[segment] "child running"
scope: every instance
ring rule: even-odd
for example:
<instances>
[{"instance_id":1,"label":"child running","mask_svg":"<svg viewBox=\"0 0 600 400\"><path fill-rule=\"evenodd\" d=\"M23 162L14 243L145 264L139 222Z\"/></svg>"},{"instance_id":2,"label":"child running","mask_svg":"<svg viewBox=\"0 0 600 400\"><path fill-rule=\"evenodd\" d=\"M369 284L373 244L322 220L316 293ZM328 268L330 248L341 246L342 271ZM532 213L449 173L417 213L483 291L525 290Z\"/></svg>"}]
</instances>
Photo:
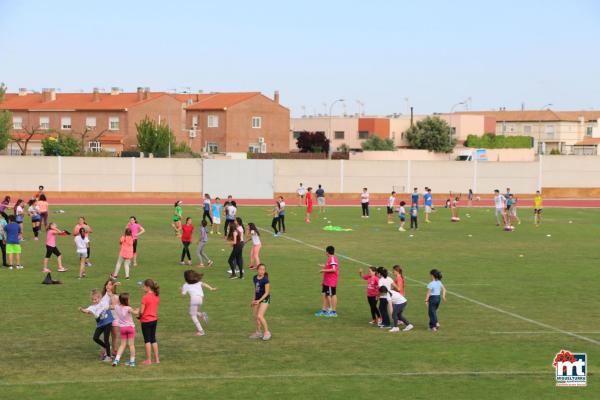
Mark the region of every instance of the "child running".
<instances>
[{"instance_id":1,"label":"child running","mask_svg":"<svg viewBox=\"0 0 600 400\"><path fill-rule=\"evenodd\" d=\"M129 293L121 293L119 296L119 303L114 306L114 313L119 326L121 342L112 366L115 367L119 365L121 356L122 356L127 346L129 347L130 357L129 362L125 362L125 366L136 367L135 358L135 345L134 341L136 333L132 315L139 315L139 310L129 306Z\"/></svg>"},{"instance_id":2,"label":"child running","mask_svg":"<svg viewBox=\"0 0 600 400\"><path fill-rule=\"evenodd\" d=\"M208 241L207 223L204 219L201 223L201 226L199 230L200 234L198 245L196 252L197 257L199 258L199 262L198 267L204 267L204 261L206 260L208 268L213 265L213 261L208 257L204 251L206 245Z\"/></svg>"},{"instance_id":3,"label":"child running","mask_svg":"<svg viewBox=\"0 0 600 400\"><path fill-rule=\"evenodd\" d=\"M219 233L219 231L221 220L222 205L221 205L219 197L216 197L214 203L212 203L211 208L211 213L212 223L210 232L211 234L216 233L214 234Z\"/></svg>"},{"instance_id":4,"label":"child running","mask_svg":"<svg viewBox=\"0 0 600 400\"><path fill-rule=\"evenodd\" d=\"M174 213L172 218L172 222L171 226L173 227L176 237L181 235L181 225L182 225L181 221L183 217L183 211L181 206L182 202L183 201L177 200L174 204Z\"/></svg>"},{"instance_id":5,"label":"child running","mask_svg":"<svg viewBox=\"0 0 600 400\"><path fill-rule=\"evenodd\" d=\"M156 332L158 319L157 315L158 307L160 303L159 292L159 286L153 279L146 279L143 283L143 289L145 293L141 301L140 314L140 320L145 346L146 359L142 364L147 365L152 364L152 352L154 352L154 363L158 364L160 363L158 350L158 345L156 339Z\"/></svg>"},{"instance_id":6,"label":"child running","mask_svg":"<svg viewBox=\"0 0 600 400\"><path fill-rule=\"evenodd\" d=\"M400 225L398 230L402 232L406 231L404 227L406 218L406 211L404 206L407 204L403 201L400 202L400 206L398 209L399 219L400 221Z\"/></svg>"},{"instance_id":7,"label":"child running","mask_svg":"<svg viewBox=\"0 0 600 400\"><path fill-rule=\"evenodd\" d=\"M183 247L182 250L180 262L180 265L186 265L185 258L186 257L188 258L187 265L191 265L192 263L191 258L191 254L189 249L192 239L194 228L191 217L187 217L185 224L181 228L181 239ZM206 222L203 218L202 222Z\"/></svg>"},{"instance_id":8,"label":"child running","mask_svg":"<svg viewBox=\"0 0 600 400\"><path fill-rule=\"evenodd\" d=\"M306 216L305 220L308 224L312 221L310 219L313 209L313 208L312 187L308 187L307 189L306 196Z\"/></svg>"},{"instance_id":9,"label":"child running","mask_svg":"<svg viewBox=\"0 0 600 400\"><path fill-rule=\"evenodd\" d=\"M367 281L367 298L370 309L372 319L368 324L378 325L381 319L380 313L377 307L377 299L379 295L378 286L377 268L372 266L368 270L368 274L364 275L362 269L359 270L359 276L363 279Z\"/></svg>"},{"instance_id":10,"label":"child running","mask_svg":"<svg viewBox=\"0 0 600 400\"><path fill-rule=\"evenodd\" d=\"M134 254L134 241L131 229L126 228L124 234L120 237L119 241L120 245L120 250L118 259L116 264L114 273L111 275L113 279L117 279L121 266L124 265L125 271L125 279L129 280L129 270L130 264Z\"/></svg>"},{"instance_id":11,"label":"child running","mask_svg":"<svg viewBox=\"0 0 600 400\"><path fill-rule=\"evenodd\" d=\"M335 248L331 245L326 248L327 263L318 265L321 269L318 271L323 274L322 287L322 294L323 304L322 309L315 313L315 316L333 317L337 317L337 297L336 292L339 275L339 266L337 256L335 256Z\"/></svg>"},{"instance_id":12,"label":"child running","mask_svg":"<svg viewBox=\"0 0 600 400\"><path fill-rule=\"evenodd\" d=\"M137 266L137 257L138 239L141 235L145 233L145 230L142 225L139 224L137 219L135 216L131 216L128 223L126 228L130 228L133 239L133 267Z\"/></svg>"},{"instance_id":13,"label":"child running","mask_svg":"<svg viewBox=\"0 0 600 400\"><path fill-rule=\"evenodd\" d=\"M204 222L207 218L208 219L212 226L213 222L210 211L211 211L211 198L209 194L205 194L204 196L203 205L203 214L202 219Z\"/></svg>"},{"instance_id":14,"label":"child running","mask_svg":"<svg viewBox=\"0 0 600 400\"><path fill-rule=\"evenodd\" d=\"M77 254L80 260L79 269L79 279L86 277L86 272L85 270L86 266L87 252L88 248L89 240L86 236L85 228L81 227L79 230L78 234L74 239Z\"/></svg>"},{"instance_id":15,"label":"child running","mask_svg":"<svg viewBox=\"0 0 600 400\"><path fill-rule=\"evenodd\" d=\"M252 247L250 255L250 264L249 269L255 269L260 263L261 265L260 258L260 252L262 244L261 243L260 234L255 224L250 222L248 225L248 231L249 237L246 242L252 241Z\"/></svg>"},{"instance_id":16,"label":"child running","mask_svg":"<svg viewBox=\"0 0 600 400\"><path fill-rule=\"evenodd\" d=\"M442 274L438 269L433 269L430 271L431 281L427 286L427 292L425 302L428 306L429 324L430 330L434 332L438 330L440 326L437 316L437 311L442 300L446 301L446 289L442 283Z\"/></svg>"},{"instance_id":17,"label":"child running","mask_svg":"<svg viewBox=\"0 0 600 400\"><path fill-rule=\"evenodd\" d=\"M403 312L407 304L406 298L398 292L393 290L388 290L386 286L379 287L379 293L380 297L388 297L392 305L392 311L393 327L388 331L392 333L399 332L400 330L398 326L400 320L405 326L404 331L409 331L413 329L413 325L405 318L403 316Z\"/></svg>"},{"instance_id":18,"label":"child running","mask_svg":"<svg viewBox=\"0 0 600 400\"><path fill-rule=\"evenodd\" d=\"M536 195L534 198L534 223L537 228L541 223L541 217L543 206L543 200L541 194L539 190L536 191Z\"/></svg>"},{"instance_id":19,"label":"child running","mask_svg":"<svg viewBox=\"0 0 600 400\"><path fill-rule=\"evenodd\" d=\"M46 252L45 257L43 261L43 273L50 273L51 271L48 267L48 262L53 254L57 257L58 266L57 271L60 272L64 272L68 270L62 266L62 257L61 253L58 248L56 242L56 236L65 236L71 234L67 231L63 231L59 229L55 222L50 222L47 229L46 246Z\"/></svg>"},{"instance_id":20,"label":"child running","mask_svg":"<svg viewBox=\"0 0 600 400\"><path fill-rule=\"evenodd\" d=\"M393 281L388 275L388 271L383 267L377 267L378 285L378 290L384 287L387 289L387 293L383 296L379 295L379 311L381 316L381 320L378 326L381 328L390 328L390 317L391 307L390 302L391 298L389 294L393 283Z\"/></svg>"},{"instance_id":21,"label":"child running","mask_svg":"<svg viewBox=\"0 0 600 400\"><path fill-rule=\"evenodd\" d=\"M182 297L189 293L190 299L189 314L196 328L195 336L205 336L206 334L199 321L198 317L202 318L205 322L208 322L208 313L198 311L203 304L204 293L203 288L207 288L211 291L216 291L217 289L212 287L206 283L202 282L203 274L190 270L184 271L184 278L185 282L181 289ZM206 220L201 222L206 223Z\"/></svg>"},{"instance_id":22,"label":"child running","mask_svg":"<svg viewBox=\"0 0 600 400\"><path fill-rule=\"evenodd\" d=\"M250 336L250 339L261 339L265 341L271 340L272 336L265 318L265 314L269 306L271 298L270 293L270 283L264 263L257 266L257 274L253 277L254 291L253 299L251 303L256 324L256 329L254 334Z\"/></svg>"},{"instance_id":23,"label":"child running","mask_svg":"<svg viewBox=\"0 0 600 400\"><path fill-rule=\"evenodd\" d=\"M111 353L110 341L109 339L113 320L113 316L109 309L108 305L101 302L102 297L99 291L94 288L91 293L91 298L92 304L86 308L79 307L80 312L94 316L96 320L96 328L93 335L93 340L102 347L101 359L105 362L112 362ZM103 335L103 340L99 338Z\"/></svg>"}]
</instances>

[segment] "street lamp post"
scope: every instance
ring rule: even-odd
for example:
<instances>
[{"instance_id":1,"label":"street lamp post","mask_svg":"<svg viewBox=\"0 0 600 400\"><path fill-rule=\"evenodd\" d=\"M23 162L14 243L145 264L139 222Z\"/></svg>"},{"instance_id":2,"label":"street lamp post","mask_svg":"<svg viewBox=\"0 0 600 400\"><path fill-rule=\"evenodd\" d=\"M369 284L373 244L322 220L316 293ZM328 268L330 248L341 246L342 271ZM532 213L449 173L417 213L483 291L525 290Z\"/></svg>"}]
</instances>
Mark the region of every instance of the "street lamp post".
<instances>
[{"instance_id":1,"label":"street lamp post","mask_svg":"<svg viewBox=\"0 0 600 400\"><path fill-rule=\"evenodd\" d=\"M538 134L537 153L538 155L542 154L542 133L542 120L541 111L548 109L554 105L551 103L549 103L545 105L540 109L540 114L538 128Z\"/></svg>"},{"instance_id":2,"label":"street lamp post","mask_svg":"<svg viewBox=\"0 0 600 400\"><path fill-rule=\"evenodd\" d=\"M329 144L328 155L328 159L331 159L333 150L332 147L333 136L332 127L332 110L334 105L339 102L343 102L345 100L343 99L338 99L334 101L330 104L329 111L329 139L330 143Z\"/></svg>"},{"instance_id":3,"label":"street lamp post","mask_svg":"<svg viewBox=\"0 0 600 400\"><path fill-rule=\"evenodd\" d=\"M452 142L452 137L453 133L452 120L454 110L457 106L461 105L465 105L465 102L463 101L455 104L451 107L449 119L450 131L450 136L449 141L450 139L450 145Z\"/></svg>"}]
</instances>

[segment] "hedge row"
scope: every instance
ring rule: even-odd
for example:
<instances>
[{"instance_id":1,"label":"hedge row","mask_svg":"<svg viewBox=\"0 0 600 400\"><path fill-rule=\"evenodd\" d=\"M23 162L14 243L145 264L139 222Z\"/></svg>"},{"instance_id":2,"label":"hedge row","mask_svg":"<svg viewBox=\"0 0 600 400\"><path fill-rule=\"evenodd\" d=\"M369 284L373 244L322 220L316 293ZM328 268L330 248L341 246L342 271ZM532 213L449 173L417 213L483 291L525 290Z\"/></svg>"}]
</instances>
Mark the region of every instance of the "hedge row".
<instances>
[{"instance_id":1,"label":"hedge row","mask_svg":"<svg viewBox=\"0 0 600 400\"><path fill-rule=\"evenodd\" d=\"M533 148L533 138L529 136L498 136L494 134L487 133L482 136L469 135L465 143L465 147L476 148L494 149L501 148Z\"/></svg>"}]
</instances>

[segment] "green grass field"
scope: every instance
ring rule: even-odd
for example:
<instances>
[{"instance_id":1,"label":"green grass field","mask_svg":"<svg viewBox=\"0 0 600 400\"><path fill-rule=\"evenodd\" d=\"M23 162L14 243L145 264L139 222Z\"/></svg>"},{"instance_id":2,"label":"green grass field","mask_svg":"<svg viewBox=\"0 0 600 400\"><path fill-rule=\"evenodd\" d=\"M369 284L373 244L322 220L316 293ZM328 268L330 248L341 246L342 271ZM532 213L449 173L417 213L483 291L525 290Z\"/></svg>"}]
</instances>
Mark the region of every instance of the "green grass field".
<instances>
[{"instance_id":1,"label":"green grass field","mask_svg":"<svg viewBox=\"0 0 600 400\"><path fill-rule=\"evenodd\" d=\"M170 207L146 206L64 206L65 213L50 217L70 231L81 213L93 227L92 254L93 264L85 280L77 280L77 264L72 238L58 238L69 272L58 275L65 284L52 286L40 285L44 242L26 241L23 246L25 271L0 270L0 302L3 306L0 328L0 399L124 399L251 398L262 399L303 398L345 399L391 397L419 399L600 398L597 370L600 366L600 280L598 272L600 224L600 209L546 209L542 227L534 228L529 210L521 209L522 224L512 234L496 229L491 209L462 210L462 222L450 224L448 209L433 213L433 224L423 225L412 237L385 223L384 209L373 208L370 220L360 219L358 208L330 208L325 215L335 225L354 228L352 232L326 232L321 229L327 222L316 212L313 224L304 224L302 210L292 206L287 213L288 237L276 238L264 231L262 258L269 268L273 298L267 317L274 335L270 343L247 340L254 327L249 304L253 288L250 279L230 281L226 273L229 248L220 237L211 236L207 249L215 259L215 268L206 270L205 281L220 290L206 293L204 310L211 314L205 337L194 337L194 327L187 313L188 299L179 295L184 267L178 264L181 245L169 227ZM100 287L113 268L117 256L119 236L130 215L135 214L148 233L139 240L139 265L119 291L130 291L134 305L139 303L142 293L136 282L150 277L159 281L161 288L158 336L162 365L114 368L97 360L99 348L91 339L95 325L92 317L79 313L76 308L89 305L89 289ZM323 248L331 243L340 254L365 263L386 266L402 263L408 277L406 293L409 302L405 315L416 326L412 332L395 334L370 326L365 283L356 274L362 264L340 257L339 319L313 317L320 306L320 279L317 264L324 262ZM553 356L562 349L588 353L588 388L557 388L554 381ZM442 329L436 333L428 332L424 285L433 266L442 270L449 297L439 310ZM245 220L267 228L271 219L262 207L241 207L239 213ZM183 210L199 223L200 208L188 206ZM143 343L138 325L138 361L143 360ZM32 238L28 224L25 237Z\"/></svg>"}]
</instances>

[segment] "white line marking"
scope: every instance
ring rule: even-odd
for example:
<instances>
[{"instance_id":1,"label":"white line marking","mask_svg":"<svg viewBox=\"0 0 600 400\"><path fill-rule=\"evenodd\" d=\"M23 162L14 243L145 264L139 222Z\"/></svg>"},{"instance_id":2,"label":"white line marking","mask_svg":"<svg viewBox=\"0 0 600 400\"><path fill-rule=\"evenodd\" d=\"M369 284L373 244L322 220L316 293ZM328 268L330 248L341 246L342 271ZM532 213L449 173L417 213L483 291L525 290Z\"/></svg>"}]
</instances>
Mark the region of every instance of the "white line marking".
<instances>
[{"instance_id":1,"label":"white line marking","mask_svg":"<svg viewBox=\"0 0 600 400\"><path fill-rule=\"evenodd\" d=\"M468 297L453 291L448 290L447 293L466 301L480 306L512 317L546 329L552 331L576 338L596 345L600 345L600 341L572 332L561 329L520 315L479 301ZM283 238L287 239L320 251L324 251L324 248L310 244L298 239L284 235ZM344 255L337 253L338 257L369 267L373 265L366 262ZM425 282L405 276L406 280L426 286ZM262 227L258 229L265 230Z\"/></svg>"},{"instance_id":2,"label":"white line marking","mask_svg":"<svg viewBox=\"0 0 600 400\"><path fill-rule=\"evenodd\" d=\"M238 375L233 374L217 375L204 375L137 377L114 377L110 379L110 383L121 382L138 382L142 381L155 382L163 382L189 380L189 381L206 380L255 380L291 378L295 379L329 377L377 377L381 376L381 372L331 373L316 373L284 374ZM539 375L547 375L549 371L443 371L385 372L386 376L410 377L417 376L490 376L509 376L520 375L524 376ZM74 379L72 380L38 381L24 382L12 382L0 381L0 387L38 385L88 384L99 384L106 383L106 380L90 379L82 380Z\"/></svg>"}]
</instances>

